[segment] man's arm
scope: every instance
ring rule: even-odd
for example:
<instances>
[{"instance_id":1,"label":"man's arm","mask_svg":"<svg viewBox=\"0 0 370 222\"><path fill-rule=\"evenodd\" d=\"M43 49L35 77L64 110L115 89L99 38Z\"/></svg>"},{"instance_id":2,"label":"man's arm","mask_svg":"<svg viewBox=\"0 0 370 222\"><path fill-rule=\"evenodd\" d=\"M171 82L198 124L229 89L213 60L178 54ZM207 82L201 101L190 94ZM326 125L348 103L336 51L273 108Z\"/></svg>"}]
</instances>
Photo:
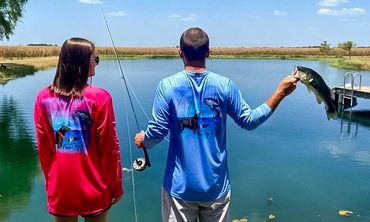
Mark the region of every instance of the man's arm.
<instances>
[{"instance_id":1,"label":"man's arm","mask_svg":"<svg viewBox=\"0 0 370 222\"><path fill-rule=\"evenodd\" d=\"M272 95L271 97L267 99L265 103L271 107L272 111L274 111L282 100L292 92L295 90L298 79L290 75L286 77L281 81L276 90Z\"/></svg>"},{"instance_id":2,"label":"man's arm","mask_svg":"<svg viewBox=\"0 0 370 222\"><path fill-rule=\"evenodd\" d=\"M150 148L162 141L167 134L169 129L169 120L170 112L169 103L167 98L166 87L165 83L161 80L157 88L153 105L152 114L152 120L148 121L148 126L145 132L143 131L136 134L135 139L135 143L138 148L142 148L145 147Z\"/></svg>"},{"instance_id":3,"label":"man's arm","mask_svg":"<svg viewBox=\"0 0 370 222\"><path fill-rule=\"evenodd\" d=\"M267 99L265 103L252 110L242 97L241 93L230 80L229 86L228 99L228 108L227 112L239 126L243 128L248 130L252 130L256 128L269 118L277 107L284 97L288 95L295 89L297 80L295 77L289 76L283 79L276 90L269 99Z\"/></svg>"}]
</instances>

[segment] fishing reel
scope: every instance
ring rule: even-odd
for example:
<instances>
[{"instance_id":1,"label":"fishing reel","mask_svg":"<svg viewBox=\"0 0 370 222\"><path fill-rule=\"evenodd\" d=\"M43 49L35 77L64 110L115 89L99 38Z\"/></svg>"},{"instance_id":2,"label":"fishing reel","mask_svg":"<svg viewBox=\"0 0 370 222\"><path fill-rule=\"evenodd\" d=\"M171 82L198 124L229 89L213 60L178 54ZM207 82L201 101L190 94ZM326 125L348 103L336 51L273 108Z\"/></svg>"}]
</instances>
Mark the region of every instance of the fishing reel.
<instances>
[{"instance_id":1,"label":"fishing reel","mask_svg":"<svg viewBox=\"0 0 370 222\"><path fill-rule=\"evenodd\" d=\"M141 157L138 158L137 157L133 163L133 168L137 171L141 171L145 170L146 166L147 166L145 158Z\"/></svg>"},{"instance_id":2,"label":"fishing reel","mask_svg":"<svg viewBox=\"0 0 370 222\"><path fill-rule=\"evenodd\" d=\"M149 155L148 155L146 147L143 148L143 149L145 157L139 157L135 159L132 165L135 170L140 172L141 171L145 170L147 166L148 167L151 167L151 164L149 159Z\"/></svg>"}]
</instances>

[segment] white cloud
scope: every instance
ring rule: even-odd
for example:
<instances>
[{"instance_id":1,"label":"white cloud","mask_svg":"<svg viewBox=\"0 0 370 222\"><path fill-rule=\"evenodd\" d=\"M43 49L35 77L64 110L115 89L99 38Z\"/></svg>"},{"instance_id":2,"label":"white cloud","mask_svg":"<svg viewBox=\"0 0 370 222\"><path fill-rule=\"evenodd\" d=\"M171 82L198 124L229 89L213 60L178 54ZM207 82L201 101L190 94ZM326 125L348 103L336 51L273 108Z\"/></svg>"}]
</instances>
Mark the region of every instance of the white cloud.
<instances>
[{"instance_id":1,"label":"white cloud","mask_svg":"<svg viewBox=\"0 0 370 222\"><path fill-rule=\"evenodd\" d=\"M318 10L317 13L319 15L334 15L335 13L337 12L334 12L339 10L335 10L324 8L322 8Z\"/></svg>"},{"instance_id":2,"label":"white cloud","mask_svg":"<svg viewBox=\"0 0 370 222\"><path fill-rule=\"evenodd\" d=\"M103 2L99 0L78 0L78 2L86 4L103 4Z\"/></svg>"},{"instance_id":3,"label":"white cloud","mask_svg":"<svg viewBox=\"0 0 370 222\"><path fill-rule=\"evenodd\" d=\"M113 16L124 16L127 14L125 12L121 10L122 11L113 11L108 13L108 15Z\"/></svg>"},{"instance_id":4,"label":"white cloud","mask_svg":"<svg viewBox=\"0 0 370 222\"><path fill-rule=\"evenodd\" d=\"M279 16L283 16L287 15L287 12L283 11L275 10L273 12L274 15Z\"/></svg>"},{"instance_id":5,"label":"white cloud","mask_svg":"<svg viewBox=\"0 0 370 222\"><path fill-rule=\"evenodd\" d=\"M173 18L173 19L177 18L181 18L182 16L178 14L171 14L167 16L169 17L167 18Z\"/></svg>"},{"instance_id":6,"label":"white cloud","mask_svg":"<svg viewBox=\"0 0 370 222\"><path fill-rule=\"evenodd\" d=\"M188 16L182 16L178 14L172 14L168 15L168 18L175 19L177 19L181 21L188 22L196 22L197 20L197 15L192 13L193 14L191 14Z\"/></svg>"},{"instance_id":7,"label":"white cloud","mask_svg":"<svg viewBox=\"0 0 370 222\"><path fill-rule=\"evenodd\" d=\"M348 8L350 9L345 8L338 10L330 9L326 8L322 8L317 11L318 16L319 15L337 16L350 16L361 15L365 13L366 12L364 9L360 8Z\"/></svg>"},{"instance_id":8,"label":"white cloud","mask_svg":"<svg viewBox=\"0 0 370 222\"><path fill-rule=\"evenodd\" d=\"M331 7L336 6L341 3L346 3L349 1L347 0L323 0L319 2L319 5L322 7Z\"/></svg>"}]
</instances>

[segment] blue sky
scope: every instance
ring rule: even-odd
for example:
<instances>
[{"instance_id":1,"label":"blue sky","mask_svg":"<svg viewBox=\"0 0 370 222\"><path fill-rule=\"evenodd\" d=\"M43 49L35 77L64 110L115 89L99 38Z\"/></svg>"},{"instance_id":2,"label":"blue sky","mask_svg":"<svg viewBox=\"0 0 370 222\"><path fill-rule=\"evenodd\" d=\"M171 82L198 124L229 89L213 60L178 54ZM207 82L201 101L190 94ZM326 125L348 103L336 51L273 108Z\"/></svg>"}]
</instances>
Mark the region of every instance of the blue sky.
<instances>
[{"instance_id":1,"label":"blue sky","mask_svg":"<svg viewBox=\"0 0 370 222\"><path fill-rule=\"evenodd\" d=\"M329 42L333 48L340 42L351 40L359 46L370 46L370 0L188 0L184 1L178 0L29 0L25 8L25 12L21 22L17 24L14 35L1 43L5 45L25 45L31 43L44 43L61 45L68 38L77 36L92 40L98 46L111 46L109 38L100 9L102 7L106 15L116 46L131 47L173 47L179 44L179 37L184 30L191 27L201 27L209 34L211 47L286 47L318 45L325 40Z\"/></svg>"}]
</instances>

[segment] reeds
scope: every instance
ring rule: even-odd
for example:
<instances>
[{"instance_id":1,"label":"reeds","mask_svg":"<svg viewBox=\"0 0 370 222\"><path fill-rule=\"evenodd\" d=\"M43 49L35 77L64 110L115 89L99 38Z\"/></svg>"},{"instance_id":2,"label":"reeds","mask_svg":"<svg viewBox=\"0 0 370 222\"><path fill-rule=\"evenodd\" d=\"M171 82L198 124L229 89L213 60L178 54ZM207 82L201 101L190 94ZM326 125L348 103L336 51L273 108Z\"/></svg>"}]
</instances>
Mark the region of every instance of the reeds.
<instances>
[{"instance_id":1,"label":"reeds","mask_svg":"<svg viewBox=\"0 0 370 222\"><path fill-rule=\"evenodd\" d=\"M42 57L57 56L59 55L60 47L56 46L0 46L0 58L10 58L19 59L27 57Z\"/></svg>"},{"instance_id":2,"label":"reeds","mask_svg":"<svg viewBox=\"0 0 370 222\"><path fill-rule=\"evenodd\" d=\"M225 56L248 57L278 56L302 57L307 56L344 56L348 55L348 51L343 50L338 48L334 48L330 50L326 53L321 52L320 48L316 47L304 48L296 48L294 47L288 48L287 47L281 48L257 47L253 48L211 48L211 55L221 56L225 55ZM351 55L356 56L370 56L370 48L355 48L351 50Z\"/></svg>"},{"instance_id":3,"label":"reeds","mask_svg":"<svg viewBox=\"0 0 370 222\"><path fill-rule=\"evenodd\" d=\"M349 52L335 47L326 53L321 52L319 47L305 48L279 48L257 47L255 48L211 48L211 56L218 57L267 57L275 56L283 58L288 57L322 56L347 56ZM60 46L0 46L0 58L17 59L28 57L40 57L59 56ZM142 57L169 57L169 58L178 56L177 50L175 47L151 48L117 47L117 53L119 57L136 57L134 56ZM352 56L370 56L370 48L354 48L350 51ZM112 47L97 47L97 55L114 56L114 52Z\"/></svg>"}]
</instances>

